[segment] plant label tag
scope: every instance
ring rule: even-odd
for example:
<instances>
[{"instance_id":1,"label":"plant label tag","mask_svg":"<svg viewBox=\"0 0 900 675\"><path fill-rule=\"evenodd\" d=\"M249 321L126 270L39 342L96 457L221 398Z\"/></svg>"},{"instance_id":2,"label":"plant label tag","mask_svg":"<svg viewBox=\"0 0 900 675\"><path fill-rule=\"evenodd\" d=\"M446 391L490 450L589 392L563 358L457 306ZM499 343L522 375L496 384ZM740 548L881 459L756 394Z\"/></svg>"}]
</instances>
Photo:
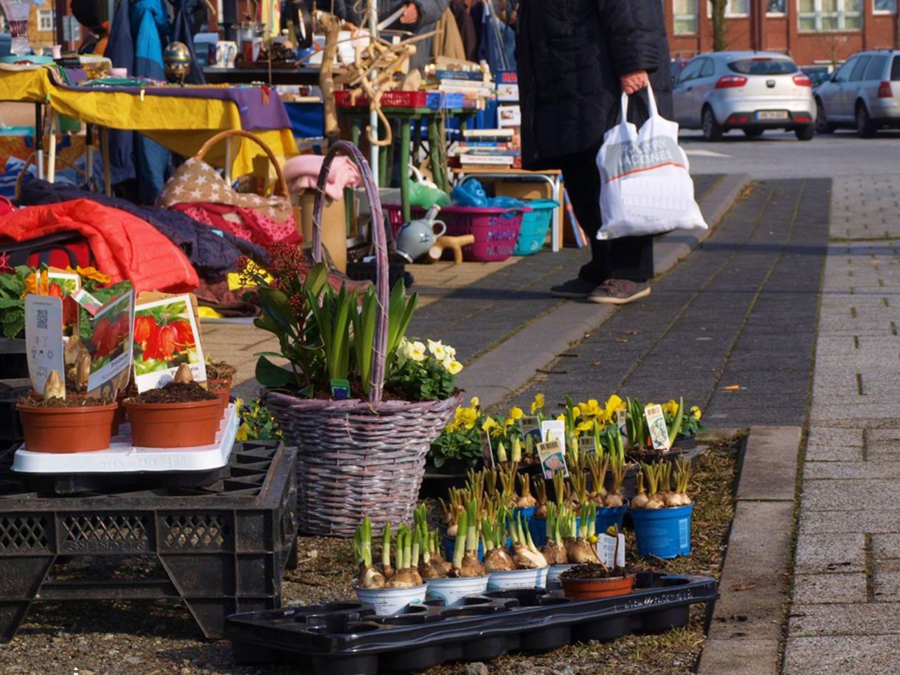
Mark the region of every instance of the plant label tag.
<instances>
[{"instance_id":1,"label":"plant label tag","mask_svg":"<svg viewBox=\"0 0 900 675\"><path fill-rule=\"evenodd\" d=\"M538 417L534 416L524 416L519 421L519 425L523 439L524 439L530 436L536 444L543 440L540 421Z\"/></svg>"},{"instance_id":2,"label":"plant label tag","mask_svg":"<svg viewBox=\"0 0 900 675\"><path fill-rule=\"evenodd\" d=\"M188 293L137 304L135 308L134 331L134 359L135 383L139 392L163 386L172 380L179 366L184 363L189 365L195 382L203 382L207 380L205 364L199 331L193 310L194 298Z\"/></svg>"},{"instance_id":3,"label":"plant label tag","mask_svg":"<svg viewBox=\"0 0 900 675\"><path fill-rule=\"evenodd\" d=\"M665 452L669 451L669 443L668 430L663 412L661 406L657 405L648 406L645 410L645 414L650 436L654 450Z\"/></svg>"},{"instance_id":4,"label":"plant label tag","mask_svg":"<svg viewBox=\"0 0 900 675\"><path fill-rule=\"evenodd\" d=\"M541 462L543 474L546 480L551 480L555 474L561 474L565 477L569 476L565 455L565 449L561 439L554 439L537 445L537 449Z\"/></svg>"},{"instance_id":5,"label":"plant label tag","mask_svg":"<svg viewBox=\"0 0 900 675\"><path fill-rule=\"evenodd\" d=\"M48 296L30 294L25 297L25 333L28 369L33 389L38 394L43 394L46 381L51 371L56 371L63 379L65 376L63 330L63 316L62 297Z\"/></svg>"},{"instance_id":6,"label":"plant label tag","mask_svg":"<svg viewBox=\"0 0 900 675\"><path fill-rule=\"evenodd\" d=\"M331 393L334 400L347 400L350 396L350 384L348 380L342 379L332 379L330 382Z\"/></svg>"},{"instance_id":7,"label":"plant label tag","mask_svg":"<svg viewBox=\"0 0 900 675\"><path fill-rule=\"evenodd\" d=\"M591 435L589 436L581 436L578 441L580 454L583 456L597 455L597 446L596 439Z\"/></svg>"},{"instance_id":8,"label":"plant label tag","mask_svg":"<svg viewBox=\"0 0 900 675\"><path fill-rule=\"evenodd\" d=\"M100 301L83 288L80 288L70 296L92 316L96 316L96 315L103 305Z\"/></svg>"},{"instance_id":9,"label":"plant label tag","mask_svg":"<svg viewBox=\"0 0 900 675\"><path fill-rule=\"evenodd\" d=\"M486 467L491 469L495 468L495 462L493 454L490 433L490 431L482 430L480 434L482 453Z\"/></svg>"},{"instance_id":10,"label":"plant label tag","mask_svg":"<svg viewBox=\"0 0 900 675\"><path fill-rule=\"evenodd\" d=\"M60 288L63 298L73 294L81 289L81 278L79 274L65 272L54 269L48 270L48 280L49 284L57 284Z\"/></svg>"},{"instance_id":11,"label":"plant label tag","mask_svg":"<svg viewBox=\"0 0 900 675\"><path fill-rule=\"evenodd\" d=\"M90 373L87 387L89 392L97 391L102 395L110 394L104 388L113 387L112 383L116 376L131 366L133 353L134 293L133 289L107 303L90 321L88 335L83 342L91 358Z\"/></svg>"},{"instance_id":12,"label":"plant label tag","mask_svg":"<svg viewBox=\"0 0 900 675\"><path fill-rule=\"evenodd\" d=\"M611 569L625 566L625 535L619 532L615 537L605 533L598 533L598 540L596 546L596 550L598 557L604 565Z\"/></svg>"},{"instance_id":13,"label":"plant label tag","mask_svg":"<svg viewBox=\"0 0 900 675\"><path fill-rule=\"evenodd\" d=\"M541 422L541 440L545 443L554 440L559 440L564 450L565 448L565 422L561 420L546 420Z\"/></svg>"},{"instance_id":14,"label":"plant label tag","mask_svg":"<svg viewBox=\"0 0 900 675\"><path fill-rule=\"evenodd\" d=\"M616 412L616 422L621 436L627 437L627 412L625 409L621 409Z\"/></svg>"}]
</instances>

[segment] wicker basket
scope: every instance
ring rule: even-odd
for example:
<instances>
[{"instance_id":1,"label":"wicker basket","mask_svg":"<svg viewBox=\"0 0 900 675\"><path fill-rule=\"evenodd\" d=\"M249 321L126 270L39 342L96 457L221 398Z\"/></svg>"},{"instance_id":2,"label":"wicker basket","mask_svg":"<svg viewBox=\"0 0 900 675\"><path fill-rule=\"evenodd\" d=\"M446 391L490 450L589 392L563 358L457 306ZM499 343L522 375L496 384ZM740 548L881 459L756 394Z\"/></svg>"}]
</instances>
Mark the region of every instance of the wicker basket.
<instances>
[{"instance_id":1,"label":"wicker basket","mask_svg":"<svg viewBox=\"0 0 900 675\"><path fill-rule=\"evenodd\" d=\"M378 300L370 400L329 401L299 398L275 391L266 392L264 398L283 432L286 442L298 446L298 521L300 531L310 535L351 536L363 517L369 516L375 526L411 520L424 474L425 459L430 445L451 418L461 400L460 394L442 401L429 402L381 401L385 370L389 297L387 252L380 200L368 166L358 149L349 142L337 142L325 159L318 181L314 219L312 255L317 262L322 257L321 222L324 190L332 160L340 153L348 155L360 169L373 213L373 235L377 262L376 285Z\"/></svg>"}]
</instances>

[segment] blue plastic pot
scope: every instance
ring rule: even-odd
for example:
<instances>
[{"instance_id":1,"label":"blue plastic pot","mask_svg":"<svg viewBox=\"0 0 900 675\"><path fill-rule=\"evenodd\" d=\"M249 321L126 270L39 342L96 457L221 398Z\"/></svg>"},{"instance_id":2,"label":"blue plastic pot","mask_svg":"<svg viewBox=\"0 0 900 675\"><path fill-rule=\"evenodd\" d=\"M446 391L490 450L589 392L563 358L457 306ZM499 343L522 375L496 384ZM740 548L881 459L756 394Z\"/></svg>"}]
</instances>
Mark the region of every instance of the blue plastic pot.
<instances>
[{"instance_id":1,"label":"blue plastic pot","mask_svg":"<svg viewBox=\"0 0 900 675\"><path fill-rule=\"evenodd\" d=\"M615 524L619 532L622 532L624 516L628 508L626 504L621 507L606 507L597 509L596 528L597 534L604 534L609 527Z\"/></svg>"},{"instance_id":2,"label":"blue plastic pot","mask_svg":"<svg viewBox=\"0 0 900 675\"><path fill-rule=\"evenodd\" d=\"M449 561L453 561L455 550L455 546L456 540L445 535L443 535L443 543L445 555L445 560ZM483 542L479 541L477 554L479 562L483 562L484 557Z\"/></svg>"},{"instance_id":3,"label":"blue plastic pot","mask_svg":"<svg viewBox=\"0 0 900 675\"><path fill-rule=\"evenodd\" d=\"M536 518L531 518L528 522L528 526L533 542L537 547L541 547L545 545L547 537L546 531L547 521L546 519Z\"/></svg>"},{"instance_id":4,"label":"blue plastic pot","mask_svg":"<svg viewBox=\"0 0 900 675\"><path fill-rule=\"evenodd\" d=\"M689 556L691 549L691 517L693 504L685 506L653 510L643 509L632 509L631 514L636 537L638 553L642 556L669 559L682 555Z\"/></svg>"}]
</instances>

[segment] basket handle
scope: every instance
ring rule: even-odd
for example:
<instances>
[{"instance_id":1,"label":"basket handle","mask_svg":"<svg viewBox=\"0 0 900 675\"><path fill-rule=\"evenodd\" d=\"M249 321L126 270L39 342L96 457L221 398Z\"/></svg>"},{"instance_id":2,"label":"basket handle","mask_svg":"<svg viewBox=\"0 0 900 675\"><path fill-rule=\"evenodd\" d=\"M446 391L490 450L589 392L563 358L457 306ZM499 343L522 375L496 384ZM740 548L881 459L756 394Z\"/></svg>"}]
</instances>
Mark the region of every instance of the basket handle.
<instances>
[{"instance_id":1,"label":"basket handle","mask_svg":"<svg viewBox=\"0 0 900 675\"><path fill-rule=\"evenodd\" d=\"M375 333L373 345L374 356L370 381L369 401L374 407L381 403L385 376L388 323L389 290L387 244L380 195L369 166L363 155L353 144L346 141L337 141L331 147L325 158L318 177L313 215L312 256L315 262L321 262L323 254L321 222L325 200L325 189L333 160L340 154L347 156L359 169L372 213L372 237L375 250L377 307Z\"/></svg>"},{"instance_id":2,"label":"basket handle","mask_svg":"<svg viewBox=\"0 0 900 675\"><path fill-rule=\"evenodd\" d=\"M265 153L275 169L277 181L276 188L276 192L280 192L281 196L287 199L289 195L288 187L282 171L281 166L270 147L256 135L244 130L226 130L216 134L205 142L193 158L202 161L209 150L223 140L232 137L237 137L246 138L256 143Z\"/></svg>"}]
</instances>

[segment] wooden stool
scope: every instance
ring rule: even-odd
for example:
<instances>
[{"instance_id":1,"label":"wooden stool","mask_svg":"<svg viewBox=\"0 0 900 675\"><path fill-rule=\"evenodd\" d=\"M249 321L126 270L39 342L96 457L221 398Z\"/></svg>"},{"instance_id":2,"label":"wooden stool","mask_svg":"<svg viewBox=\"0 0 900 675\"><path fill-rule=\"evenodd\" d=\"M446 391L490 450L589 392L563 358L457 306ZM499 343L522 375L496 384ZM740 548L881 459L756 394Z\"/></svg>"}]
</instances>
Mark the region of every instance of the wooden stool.
<instances>
[{"instance_id":1,"label":"wooden stool","mask_svg":"<svg viewBox=\"0 0 900 675\"><path fill-rule=\"evenodd\" d=\"M428 255L430 260L436 262L442 257L444 250L449 249L453 251L454 263L460 265L463 261L463 256L462 247L466 245L471 245L475 243L475 239L474 235L462 235L460 236L441 236L433 247L429 251Z\"/></svg>"}]
</instances>

